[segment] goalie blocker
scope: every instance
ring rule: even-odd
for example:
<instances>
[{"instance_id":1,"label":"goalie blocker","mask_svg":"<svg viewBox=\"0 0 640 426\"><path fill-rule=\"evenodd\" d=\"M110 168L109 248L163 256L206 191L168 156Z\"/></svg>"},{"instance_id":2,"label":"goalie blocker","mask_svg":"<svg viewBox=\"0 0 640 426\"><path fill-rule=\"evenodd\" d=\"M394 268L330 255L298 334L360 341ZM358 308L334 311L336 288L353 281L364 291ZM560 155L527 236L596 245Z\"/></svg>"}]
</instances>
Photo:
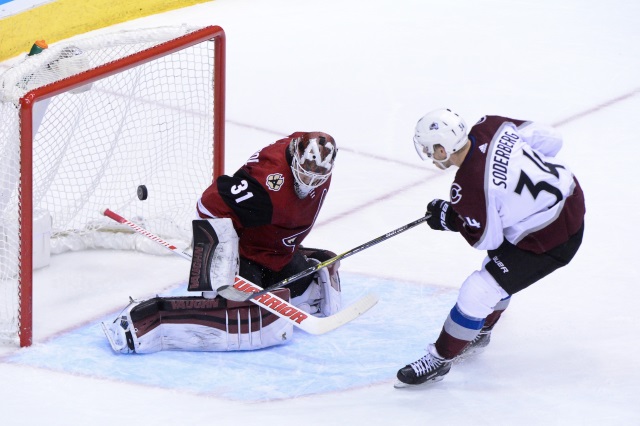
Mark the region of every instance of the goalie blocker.
<instances>
[{"instance_id":1,"label":"goalie blocker","mask_svg":"<svg viewBox=\"0 0 640 426\"><path fill-rule=\"evenodd\" d=\"M291 322L264 309L250 301L234 302L215 296L215 288L233 282L238 269L238 240L230 219L193 220L194 240L194 250L188 286L189 291L202 291L202 297L157 297L144 301L132 301L112 323L102 323L102 327L113 350L118 353L149 353L165 350L212 351L254 350L287 343L293 337L293 326ZM303 294L290 300L289 288L275 289L274 294L291 303L300 310L318 317L327 317L339 312L342 306L340 281L338 272L339 262L318 270L312 282ZM319 263L336 256L332 252L316 249L300 248L301 252L312 262Z\"/></svg>"}]
</instances>

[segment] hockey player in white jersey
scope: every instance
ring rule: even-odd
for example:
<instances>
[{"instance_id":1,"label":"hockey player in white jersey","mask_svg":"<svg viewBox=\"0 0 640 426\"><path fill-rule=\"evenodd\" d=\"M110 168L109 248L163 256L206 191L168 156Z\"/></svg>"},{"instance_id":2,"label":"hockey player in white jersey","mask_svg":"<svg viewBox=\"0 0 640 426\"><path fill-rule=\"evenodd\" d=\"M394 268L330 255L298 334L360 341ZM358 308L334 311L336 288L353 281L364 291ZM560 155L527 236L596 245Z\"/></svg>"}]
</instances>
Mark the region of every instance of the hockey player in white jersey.
<instances>
[{"instance_id":1,"label":"hockey player in white jersey","mask_svg":"<svg viewBox=\"0 0 640 426\"><path fill-rule=\"evenodd\" d=\"M449 201L435 199L427 206L428 224L432 229L459 232L473 248L488 251L480 269L474 272L462 283L455 306L451 310L435 343L428 345L426 356L398 370L396 388L439 381L449 372L454 359L479 351L489 344L492 329L508 305L511 296L570 262L582 242L585 208L583 192L576 178L565 164L555 158L562 145L562 138L553 128L536 123L496 116L485 116L468 131L463 119L447 108L429 112L417 122L413 144L422 160L431 160L440 170L453 166L459 167L451 186Z\"/></svg>"}]
</instances>

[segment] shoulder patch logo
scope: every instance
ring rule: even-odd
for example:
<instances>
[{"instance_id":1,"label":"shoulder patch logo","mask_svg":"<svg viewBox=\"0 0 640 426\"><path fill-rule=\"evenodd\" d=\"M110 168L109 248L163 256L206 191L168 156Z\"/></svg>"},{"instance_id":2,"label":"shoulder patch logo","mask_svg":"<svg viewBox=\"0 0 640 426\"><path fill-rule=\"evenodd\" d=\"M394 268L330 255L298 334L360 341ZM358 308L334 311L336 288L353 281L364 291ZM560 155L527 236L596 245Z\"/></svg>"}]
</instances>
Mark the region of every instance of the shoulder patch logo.
<instances>
[{"instance_id":1,"label":"shoulder patch logo","mask_svg":"<svg viewBox=\"0 0 640 426\"><path fill-rule=\"evenodd\" d=\"M486 143L483 144L478 147L478 149L484 154L486 153L488 144Z\"/></svg>"},{"instance_id":2,"label":"shoulder patch logo","mask_svg":"<svg viewBox=\"0 0 640 426\"><path fill-rule=\"evenodd\" d=\"M281 188L284 182L284 176L280 173L275 173L268 175L266 179L266 184L268 188L269 189L273 191L279 191Z\"/></svg>"},{"instance_id":3,"label":"shoulder patch logo","mask_svg":"<svg viewBox=\"0 0 640 426\"><path fill-rule=\"evenodd\" d=\"M454 182L451 187L450 192L450 199L452 204L456 204L461 200L462 196L461 192L462 190L460 185Z\"/></svg>"}]
</instances>

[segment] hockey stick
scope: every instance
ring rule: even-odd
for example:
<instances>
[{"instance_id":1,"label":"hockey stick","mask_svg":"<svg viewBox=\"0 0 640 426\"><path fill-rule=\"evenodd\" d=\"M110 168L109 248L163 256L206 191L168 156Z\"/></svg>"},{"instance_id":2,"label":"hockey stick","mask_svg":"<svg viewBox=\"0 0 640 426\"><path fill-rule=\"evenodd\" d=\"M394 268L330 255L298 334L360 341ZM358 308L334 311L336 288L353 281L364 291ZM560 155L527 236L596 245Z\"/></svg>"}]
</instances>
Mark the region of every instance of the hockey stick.
<instances>
[{"instance_id":1,"label":"hockey stick","mask_svg":"<svg viewBox=\"0 0 640 426\"><path fill-rule=\"evenodd\" d=\"M322 318L310 315L286 301L271 293L266 293L249 301L290 322L295 326L308 333L317 335L329 332L355 319L373 307L378 302L378 298L374 293L365 296L346 308L333 315ZM103 214L117 222L129 227L138 233L150 239L186 260L191 261L192 256L154 234L108 209L104 209ZM245 292L259 292L263 289L239 276L236 276L234 287Z\"/></svg>"},{"instance_id":2,"label":"hockey stick","mask_svg":"<svg viewBox=\"0 0 640 426\"><path fill-rule=\"evenodd\" d=\"M342 259L346 258L414 227L428 219L430 214L392 231L348 251L325 261L310 267L279 282L264 288L265 289L252 293L248 293L235 285L230 285L222 286L217 289L218 294L229 300L236 301L246 301L263 295L269 292L287 285L294 281L309 275Z\"/></svg>"}]
</instances>

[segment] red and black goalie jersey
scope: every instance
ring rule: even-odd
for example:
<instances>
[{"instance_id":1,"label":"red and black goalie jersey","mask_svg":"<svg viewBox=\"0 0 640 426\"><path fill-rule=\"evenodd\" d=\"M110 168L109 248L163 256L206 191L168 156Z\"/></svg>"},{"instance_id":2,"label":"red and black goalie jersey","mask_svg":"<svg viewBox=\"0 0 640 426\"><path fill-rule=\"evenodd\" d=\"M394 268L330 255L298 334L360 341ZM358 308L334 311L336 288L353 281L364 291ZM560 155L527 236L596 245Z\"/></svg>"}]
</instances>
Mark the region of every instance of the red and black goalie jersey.
<instances>
[{"instance_id":1,"label":"red and black goalie jersey","mask_svg":"<svg viewBox=\"0 0 640 426\"><path fill-rule=\"evenodd\" d=\"M272 270L279 271L290 261L294 253L310 231L319 213L330 186L331 178L302 199L298 198L294 189L294 179L291 168L291 156L289 152L289 145L292 139L302 136L303 132L296 132L286 138L279 140L257 152L232 176L222 175L204 192L197 205L198 213L201 218L231 218L239 238L239 252L241 256Z\"/></svg>"}]
</instances>

